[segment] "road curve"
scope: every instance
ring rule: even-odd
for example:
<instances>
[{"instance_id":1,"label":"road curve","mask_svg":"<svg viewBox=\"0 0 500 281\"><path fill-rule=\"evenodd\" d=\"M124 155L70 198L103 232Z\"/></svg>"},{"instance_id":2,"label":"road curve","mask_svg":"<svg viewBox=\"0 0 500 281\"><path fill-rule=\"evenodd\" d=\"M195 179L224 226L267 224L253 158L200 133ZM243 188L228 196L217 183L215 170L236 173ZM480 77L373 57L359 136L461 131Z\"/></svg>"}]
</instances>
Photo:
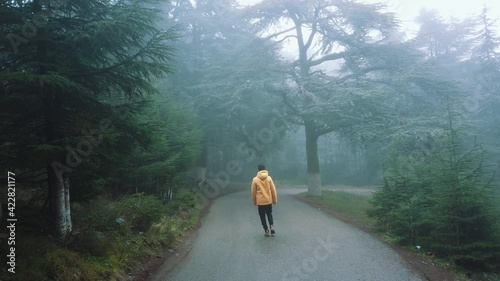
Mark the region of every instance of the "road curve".
<instances>
[{"instance_id":1,"label":"road curve","mask_svg":"<svg viewBox=\"0 0 500 281\"><path fill-rule=\"evenodd\" d=\"M370 235L331 217L316 209L295 199L292 194L298 190L290 189L278 189L279 203L272 208L275 219L276 236L265 238L256 209L251 203L249 192L238 192L217 199L202 223L198 236L184 262L168 273L159 272L152 281L245 281L249 280L264 281L331 280L346 281L404 281L423 280L419 275L408 269L398 255L391 249Z\"/></svg>"}]
</instances>

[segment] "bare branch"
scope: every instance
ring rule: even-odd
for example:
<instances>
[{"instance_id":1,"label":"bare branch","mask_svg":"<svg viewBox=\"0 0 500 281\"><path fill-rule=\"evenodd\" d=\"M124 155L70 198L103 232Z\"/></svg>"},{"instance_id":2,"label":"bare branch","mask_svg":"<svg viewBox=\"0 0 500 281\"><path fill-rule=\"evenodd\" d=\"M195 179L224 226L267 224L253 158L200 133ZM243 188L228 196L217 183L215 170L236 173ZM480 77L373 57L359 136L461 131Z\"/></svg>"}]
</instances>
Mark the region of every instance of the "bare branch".
<instances>
[{"instance_id":1,"label":"bare branch","mask_svg":"<svg viewBox=\"0 0 500 281\"><path fill-rule=\"evenodd\" d=\"M275 33L261 39L268 40L269 40L273 38L286 33L294 30L295 28L296 27L291 27L291 28Z\"/></svg>"},{"instance_id":2,"label":"bare branch","mask_svg":"<svg viewBox=\"0 0 500 281\"><path fill-rule=\"evenodd\" d=\"M315 52L311 54L309 60L313 60L315 58L322 52L322 48L319 48L319 49L315 51Z\"/></svg>"},{"instance_id":3,"label":"bare branch","mask_svg":"<svg viewBox=\"0 0 500 281\"><path fill-rule=\"evenodd\" d=\"M323 57L319 59L315 60L308 60L309 64L309 67L315 66L327 61L334 61L339 59L344 58L347 53L348 52L339 52L341 53L336 53L328 55L326 55Z\"/></svg>"},{"instance_id":4,"label":"bare branch","mask_svg":"<svg viewBox=\"0 0 500 281\"><path fill-rule=\"evenodd\" d=\"M288 35L286 36L282 39L274 42L271 44L275 45L280 43L290 38L296 38L297 40L297 36L293 35Z\"/></svg>"},{"instance_id":5,"label":"bare branch","mask_svg":"<svg viewBox=\"0 0 500 281\"><path fill-rule=\"evenodd\" d=\"M294 28L296 31L297 41L299 52L299 56L300 60L306 60L307 58L307 50L305 47L304 43L304 39L302 31L302 25L300 20L291 7L287 6L287 8L289 12L290 17L294 23Z\"/></svg>"},{"instance_id":6,"label":"bare branch","mask_svg":"<svg viewBox=\"0 0 500 281\"><path fill-rule=\"evenodd\" d=\"M315 134L318 136L321 136L332 132L335 131L335 128L332 127L327 125L324 125L324 126L315 130Z\"/></svg>"},{"instance_id":7,"label":"bare branch","mask_svg":"<svg viewBox=\"0 0 500 281\"><path fill-rule=\"evenodd\" d=\"M305 47L306 50L309 49L313 41L315 35L317 31L317 24L318 24L317 20L319 15L320 7L315 8L314 19L315 20L312 24L312 30L310 35L304 47Z\"/></svg>"}]
</instances>

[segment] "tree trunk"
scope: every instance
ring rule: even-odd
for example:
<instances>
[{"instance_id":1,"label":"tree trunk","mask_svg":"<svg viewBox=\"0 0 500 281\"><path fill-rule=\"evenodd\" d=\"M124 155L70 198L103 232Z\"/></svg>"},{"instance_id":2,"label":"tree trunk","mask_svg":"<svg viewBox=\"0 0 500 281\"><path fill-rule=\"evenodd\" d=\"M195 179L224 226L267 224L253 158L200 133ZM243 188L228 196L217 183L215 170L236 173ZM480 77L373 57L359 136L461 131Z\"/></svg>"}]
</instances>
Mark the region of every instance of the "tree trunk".
<instances>
[{"instance_id":1,"label":"tree trunk","mask_svg":"<svg viewBox=\"0 0 500 281\"><path fill-rule=\"evenodd\" d=\"M52 226L52 230L56 237L63 239L71 232L72 228L70 206L70 184L68 171L60 167L65 167L69 170L72 170L69 167L65 166L64 155L53 155L57 161L47 163L47 182L48 186L51 211ZM45 131L48 144L52 144L55 140L61 139L60 133L57 129L59 126L61 104L59 95L46 88L42 90L44 98L44 115ZM51 165L54 163L60 164L56 171L56 166Z\"/></svg>"},{"instance_id":2,"label":"tree trunk","mask_svg":"<svg viewBox=\"0 0 500 281\"><path fill-rule=\"evenodd\" d=\"M53 228L55 235L59 238L63 239L72 231L72 227L70 205L70 190L69 177L68 173L63 173L58 176L51 165L48 169L48 181L50 190Z\"/></svg>"},{"instance_id":3,"label":"tree trunk","mask_svg":"<svg viewBox=\"0 0 500 281\"><path fill-rule=\"evenodd\" d=\"M54 158L60 161L47 162L47 181L53 233L59 238L63 239L71 232L72 228L70 208L69 177L67 171L60 170L56 171L53 163L62 164L58 167L64 166L64 156L60 155L54 155ZM40 88L40 96L43 97L44 116L44 120L46 143L52 145L54 141L62 139L61 134L58 130L62 118L60 113L61 109L61 105L60 94L50 87L45 86ZM47 47L44 40L40 40L37 44L37 50L38 58L41 63L39 67L39 74L42 75L48 74L45 65L49 60L46 56L46 51ZM35 0L33 3L33 13L41 12L41 1ZM39 36L46 32L42 26L38 31ZM71 170L68 166L66 169Z\"/></svg>"},{"instance_id":4,"label":"tree trunk","mask_svg":"<svg viewBox=\"0 0 500 281\"><path fill-rule=\"evenodd\" d=\"M308 193L313 196L322 196L321 180L319 162L317 140L318 142L318 137L315 131L314 125L309 122L305 122L306 146L307 163L308 179Z\"/></svg>"}]
</instances>

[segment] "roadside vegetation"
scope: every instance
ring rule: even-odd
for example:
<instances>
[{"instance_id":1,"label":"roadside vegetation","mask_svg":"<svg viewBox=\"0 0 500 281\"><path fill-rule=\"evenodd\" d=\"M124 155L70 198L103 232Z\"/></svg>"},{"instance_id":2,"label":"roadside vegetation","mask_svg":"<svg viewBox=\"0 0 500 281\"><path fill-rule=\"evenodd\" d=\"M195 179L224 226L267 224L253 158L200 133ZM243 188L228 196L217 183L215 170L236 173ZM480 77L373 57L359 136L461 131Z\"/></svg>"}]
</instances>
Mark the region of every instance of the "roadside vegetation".
<instances>
[{"instance_id":1,"label":"roadside vegetation","mask_svg":"<svg viewBox=\"0 0 500 281\"><path fill-rule=\"evenodd\" d=\"M443 255L439 255L429 249L419 245L411 245L405 242L401 235L387 229L386 225L380 222L373 214L377 209L373 207L384 188L375 188L371 187L373 193L362 192L361 194L355 191L359 188L352 187L352 191L338 191L324 190L322 197L314 197L310 196L306 193L298 194L297 198L337 218L366 232L373 234L390 245L416 270L432 281L436 281L443 280L440 278L451 277L463 281L487 281L498 280L500 274L496 273L494 265L490 264L493 269L486 272L468 267L458 266L453 259L448 256ZM441 271L435 267L443 269Z\"/></svg>"},{"instance_id":2,"label":"roadside vegetation","mask_svg":"<svg viewBox=\"0 0 500 281\"><path fill-rule=\"evenodd\" d=\"M49 280L71 281L76 280L123 280L129 277L137 278L142 276L151 261L160 261L159 257L163 257L168 249L174 248L184 235L196 226L200 212L198 199L192 191L180 191L166 205L155 196L142 193L127 195L115 200L109 197L101 196L85 202L73 204L72 212L74 217L72 233L63 242L48 234L47 223L50 217L37 215L38 209L26 206L22 196L19 201L23 213L22 228L18 230L18 264L15 275L2 273L2 280L42 281Z\"/></svg>"}]
</instances>

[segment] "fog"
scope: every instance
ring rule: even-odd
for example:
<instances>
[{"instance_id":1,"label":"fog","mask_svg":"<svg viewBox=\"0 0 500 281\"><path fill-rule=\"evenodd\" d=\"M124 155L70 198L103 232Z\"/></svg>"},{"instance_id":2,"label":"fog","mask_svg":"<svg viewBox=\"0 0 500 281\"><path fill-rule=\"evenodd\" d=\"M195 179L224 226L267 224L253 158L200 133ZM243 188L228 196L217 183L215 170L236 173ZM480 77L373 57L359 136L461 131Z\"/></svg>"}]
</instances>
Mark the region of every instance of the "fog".
<instances>
[{"instance_id":1,"label":"fog","mask_svg":"<svg viewBox=\"0 0 500 281\"><path fill-rule=\"evenodd\" d=\"M223 194L235 186L249 187L259 164L264 164L279 188L305 187L308 196L320 198L331 188L343 186L373 189L371 217L405 245L425 244L459 266L487 271L499 270L500 134L500 4L496 1L394 1L274 0L252 1L222 0L122 1L9 1L0 2L0 117L0 164L5 182L18 184L19 208L33 218L24 233L43 233L44 240L55 236L61 245L74 232L104 242L107 232L126 236L146 231L165 217L158 215L165 207L176 220L185 221L208 191ZM128 214L133 222L127 231L115 229ZM74 239L102 255L93 244L80 237ZM133 213L142 211L147 223L138 223ZM152 207L137 208L142 201Z\"/></svg>"}]
</instances>

